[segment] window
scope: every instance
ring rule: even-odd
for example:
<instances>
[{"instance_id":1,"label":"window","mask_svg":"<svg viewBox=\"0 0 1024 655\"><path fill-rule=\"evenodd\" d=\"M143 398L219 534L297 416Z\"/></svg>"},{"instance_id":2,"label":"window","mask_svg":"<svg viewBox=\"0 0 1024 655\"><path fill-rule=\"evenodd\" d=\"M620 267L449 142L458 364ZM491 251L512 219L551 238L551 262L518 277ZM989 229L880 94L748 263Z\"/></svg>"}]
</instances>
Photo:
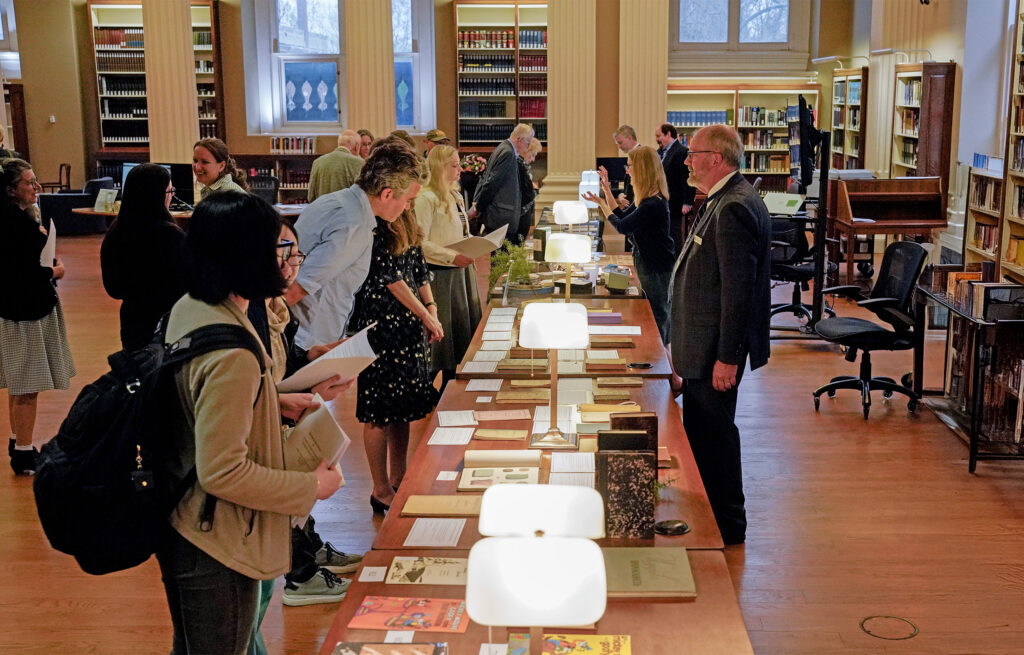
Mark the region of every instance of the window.
<instances>
[{"instance_id":1,"label":"window","mask_svg":"<svg viewBox=\"0 0 1024 655\"><path fill-rule=\"evenodd\" d=\"M712 72L746 74L803 72L807 70L809 53L811 0L674 0L670 5L670 20L673 30L670 40L669 67L670 76Z\"/></svg>"},{"instance_id":2,"label":"window","mask_svg":"<svg viewBox=\"0 0 1024 655\"><path fill-rule=\"evenodd\" d=\"M243 0L241 4L246 95L247 132L251 134L336 134L340 126L347 126L345 70L345 0ZM433 0L391 0L396 110L396 124L406 130L419 132L435 127Z\"/></svg>"}]
</instances>

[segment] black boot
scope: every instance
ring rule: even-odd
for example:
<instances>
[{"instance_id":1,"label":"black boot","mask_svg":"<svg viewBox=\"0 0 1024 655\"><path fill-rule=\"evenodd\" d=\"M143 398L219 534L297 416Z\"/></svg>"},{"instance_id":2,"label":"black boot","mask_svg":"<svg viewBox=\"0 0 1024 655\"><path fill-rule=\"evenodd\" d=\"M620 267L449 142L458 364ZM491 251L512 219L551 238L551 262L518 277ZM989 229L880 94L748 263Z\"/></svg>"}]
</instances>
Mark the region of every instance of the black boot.
<instances>
[{"instance_id":1,"label":"black boot","mask_svg":"<svg viewBox=\"0 0 1024 655\"><path fill-rule=\"evenodd\" d=\"M31 450L13 450L11 454L11 467L16 475L29 475L34 474L36 470L39 453L37 449L33 447Z\"/></svg>"}]
</instances>

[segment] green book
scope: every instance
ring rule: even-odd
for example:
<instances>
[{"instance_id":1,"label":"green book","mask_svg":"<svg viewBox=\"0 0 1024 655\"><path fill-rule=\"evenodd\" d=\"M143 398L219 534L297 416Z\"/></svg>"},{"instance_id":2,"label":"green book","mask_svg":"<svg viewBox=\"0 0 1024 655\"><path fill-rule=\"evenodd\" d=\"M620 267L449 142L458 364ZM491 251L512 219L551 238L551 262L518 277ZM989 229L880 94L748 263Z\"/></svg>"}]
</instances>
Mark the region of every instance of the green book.
<instances>
[{"instance_id":1,"label":"green book","mask_svg":"<svg viewBox=\"0 0 1024 655\"><path fill-rule=\"evenodd\" d=\"M607 581L607 594L609 598L696 598L696 588L685 547L629 547L625 548L603 548Z\"/></svg>"}]
</instances>

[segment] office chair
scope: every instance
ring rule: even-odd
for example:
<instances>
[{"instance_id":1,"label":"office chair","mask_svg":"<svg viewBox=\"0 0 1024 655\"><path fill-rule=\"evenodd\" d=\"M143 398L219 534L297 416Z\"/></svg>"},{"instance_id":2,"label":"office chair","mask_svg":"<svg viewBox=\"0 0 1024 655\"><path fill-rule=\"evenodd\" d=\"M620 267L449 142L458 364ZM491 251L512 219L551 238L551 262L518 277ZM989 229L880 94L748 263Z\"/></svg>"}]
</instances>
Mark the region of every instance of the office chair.
<instances>
[{"instance_id":1,"label":"office chair","mask_svg":"<svg viewBox=\"0 0 1024 655\"><path fill-rule=\"evenodd\" d=\"M838 376L813 392L815 411L819 409L821 393L827 393L831 399L839 389L856 389L861 391L864 419L868 418L870 407L870 390L881 390L884 398L891 398L894 392L909 396L908 411L915 411L920 398L910 387L909 376L904 376L900 384L887 377L872 377L870 355L871 350L908 350L913 348L916 335L913 330L915 322L912 313L913 292L928 254L920 244L908 241L896 241L886 249L875 284L866 298L855 284L824 289L824 293L841 295L858 301L858 305L872 311L882 320L892 326L892 330L868 320L844 317L824 319L815 324L814 329L823 339L847 347L846 360L852 362L856 360L858 350L862 350L860 376Z\"/></svg>"},{"instance_id":2,"label":"office chair","mask_svg":"<svg viewBox=\"0 0 1024 655\"><path fill-rule=\"evenodd\" d=\"M262 198L272 205L277 203L280 182L278 177L271 175L256 175L250 178L249 183L250 192Z\"/></svg>"},{"instance_id":3,"label":"office chair","mask_svg":"<svg viewBox=\"0 0 1024 655\"><path fill-rule=\"evenodd\" d=\"M40 184L44 192L58 192L70 189L71 169L71 165L67 163L61 163L59 166L59 180L56 182L44 182Z\"/></svg>"},{"instance_id":4,"label":"office chair","mask_svg":"<svg viewBox=\"0 0 1024 655\"><path fill-rule=\"evenodd\" d=\"M816 267L806 233L806 219L802 217L784 217L772 216L771 260L770 279L777 282L793 284L793 294L790 303L772 303L770 316L790 312L798 318L802 317L808 321L812 320L812 309L802 302L802 292L810 289L809 282L815 278ZM836 312L830 307L826 306L822 308L829 317L834 317ZM837 270L834 262L828 262L828 272Z\"/></svg>"}]
</instances>

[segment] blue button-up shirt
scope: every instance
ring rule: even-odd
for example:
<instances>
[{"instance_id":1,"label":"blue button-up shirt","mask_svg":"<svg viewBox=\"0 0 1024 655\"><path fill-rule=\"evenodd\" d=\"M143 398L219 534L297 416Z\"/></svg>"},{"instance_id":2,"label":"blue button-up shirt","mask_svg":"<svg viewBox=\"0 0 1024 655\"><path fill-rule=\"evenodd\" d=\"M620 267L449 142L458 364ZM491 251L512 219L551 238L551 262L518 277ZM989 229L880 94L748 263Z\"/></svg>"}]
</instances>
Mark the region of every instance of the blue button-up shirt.
<instances>
[{"instance_id":1,"label":"blue button-up shirt","mask_svg":"<svg viewBox=\"0 0 1024 655\"><path fill-rule=\"evenodd\" d=\"M299 249L307 255L296 280L308 294L292 309L300 323L294 342L301 348L307 350L316 345L330 343L343 337L353 308L356 293L361 287L369 270L376 220L365 191L354 185L346 189L320 196L303 211L296 222Z\"/></svg>"}]
</instances>

